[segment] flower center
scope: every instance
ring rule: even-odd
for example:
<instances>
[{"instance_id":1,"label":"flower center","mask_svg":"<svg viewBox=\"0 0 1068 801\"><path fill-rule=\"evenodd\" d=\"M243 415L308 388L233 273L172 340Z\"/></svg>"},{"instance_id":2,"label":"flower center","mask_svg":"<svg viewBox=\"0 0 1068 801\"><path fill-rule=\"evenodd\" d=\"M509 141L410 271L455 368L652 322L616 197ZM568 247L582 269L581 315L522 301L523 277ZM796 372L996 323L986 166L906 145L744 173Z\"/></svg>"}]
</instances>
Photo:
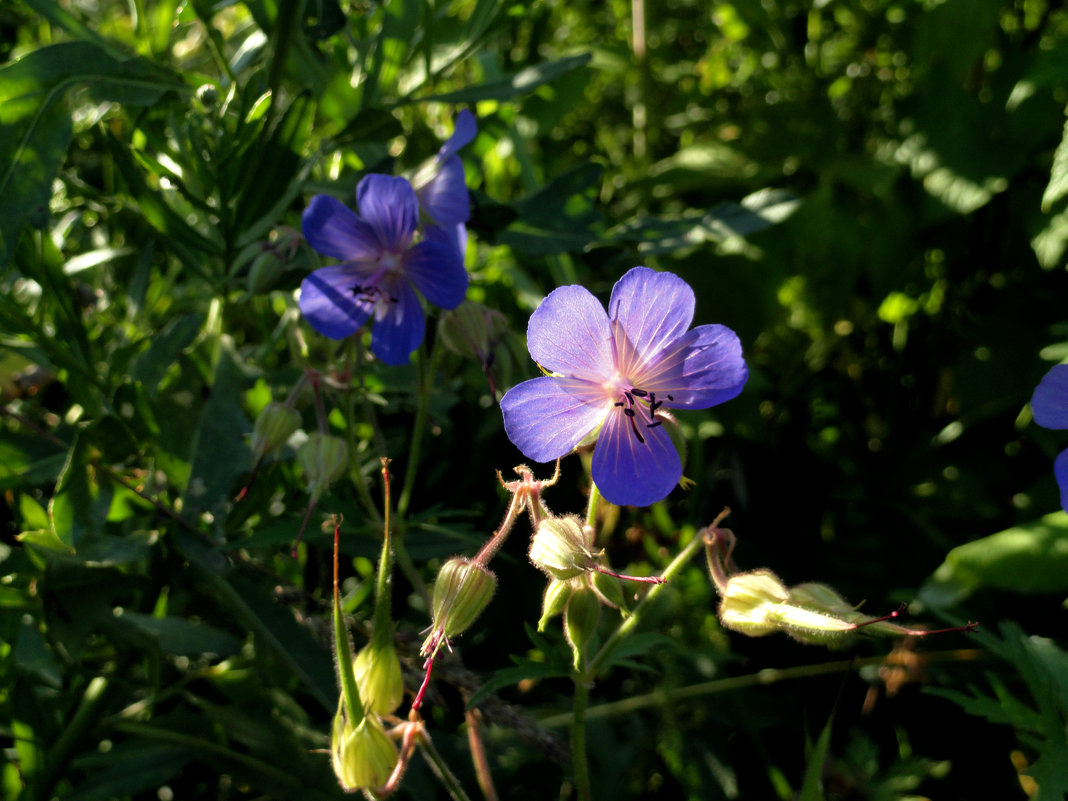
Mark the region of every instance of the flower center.
<instances>
[{"instance_id":1,"label":"flower center","mask_svg":"<svg viewBox=\"0 0 1068 801\"><path fill-rule=\"evenodd\" d=\"M387 290L383 285L388 285L392 283L389 279L393 276L399 275L403 269L403 263L402 254L385 252L378 258L378 269L361 284L355 284L351 290L358 299L370 303L398 303L398 298Z\"/></svg>"},{"instance_id":2,"label":"flower center","mask_svg":"<svg viewBox=\"0 0 1068 801\"><path fill-rule=\"evenodd\" d=\"M629 420L632 432L638 441L644 444L645 440L638 423L645 428L654 428L662 425L662 421L655 417L656 412L663 404L663 400L657 400L654 392L646 391L628 384L624 384L620 390L620 399L614 403L614 407L620 407ZM665 395L668 401L674 400L671 394Z\"/></svg>"}]
</instances>

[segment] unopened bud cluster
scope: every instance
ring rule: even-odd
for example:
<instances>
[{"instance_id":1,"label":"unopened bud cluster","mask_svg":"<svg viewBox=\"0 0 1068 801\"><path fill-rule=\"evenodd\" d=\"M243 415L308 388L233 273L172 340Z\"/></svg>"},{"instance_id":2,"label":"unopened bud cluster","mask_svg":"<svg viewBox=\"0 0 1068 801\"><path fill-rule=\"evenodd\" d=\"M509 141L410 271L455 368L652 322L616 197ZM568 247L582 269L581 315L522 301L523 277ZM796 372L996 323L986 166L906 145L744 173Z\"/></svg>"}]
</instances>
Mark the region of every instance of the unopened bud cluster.
<instances>
[{"instance_id":1,"label":"unopened bud cluster","mask_svg":"<svg viewBox=\"0 0 1068 801\"><path fill-rule=\"evenodd\" d=\"M349 719L342 700L334 719L331 741L331 757L335 775L345 791L381 787L386 783L397 764L399 756L396 746L385 731L379 718L372 714L365 714L361 720L355 722Z\"/></svg>"}]
</instances>

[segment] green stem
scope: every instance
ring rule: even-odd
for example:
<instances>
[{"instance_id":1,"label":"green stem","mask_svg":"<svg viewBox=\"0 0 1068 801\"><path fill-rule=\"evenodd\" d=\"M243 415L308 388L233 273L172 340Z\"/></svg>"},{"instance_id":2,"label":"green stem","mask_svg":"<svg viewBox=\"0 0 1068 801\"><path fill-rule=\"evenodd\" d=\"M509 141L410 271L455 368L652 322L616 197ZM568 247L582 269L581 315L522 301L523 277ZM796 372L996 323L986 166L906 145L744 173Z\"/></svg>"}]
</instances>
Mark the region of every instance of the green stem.
<instances>
[{"instance_id":1,"label":"green stem","mask_svg":"<svg viewBox=\"0 0 1068 801\"><path fill-rule=\"evenodd\" d=\"M341 691L342 703L351 724L355 725L364 718L363 706L354 674L352 646L348 631L345 625L340 602L338 567L338 545L340 524L335 523L334 539L333 580L333 622L335 655Z\"/></svg>"},{"instance_id":2,"label":"green stem","mask_svg":"<svg viewBox=\"0 0 1068 801\"><path fill-rule=\"evenodd\" d=\"M597 512L601 495L596 484L591 483L591 488L586 516L586 525L592 528L596 529L596 524Z\"/></svg>"},{"instance_id":3,"label":"green stem","mask_svg":"<svg viewBox=\"0 0 1068 801\"><path fill-rule=\"evenodd\" d=\"M589 720L632 714L643 710L700 697L762 686L769 686L780 682L841 673L884 664L887 660L885 654L868 657L842 660L780 669L766 668L750 674L699 683L666 691L661 690L601 704L586 710L585 717ZM959 649L954 651L925 653L925 659L934 662L955 662L982 658L985 652L975 649ZM574 726L573 713L564 713L540 719L539 724L547 728Z\"/></svg>"},{"instance_id":4,"label":"green stem","mask_svg":"<svg viewBox=\"0 0 1068 801\"><path fill-rule=\"evenodd\" d=\"M657 598L669 581L679 574L686 565L703 546L703 539L698 531L661 574L662 583L652 586L639 601L629 616L624 619L617 628L608 638L590 664L587 674L591 679L596 677L616 646L637 627L641 620L644 610Z\"/></svg>"},{"instance_id":5,"label":"green stem","mask_svg":"<svg viewBox=\"0 0 1068 801\"><path fill-rule=\"evenodd\" d=\"M384 646L390 642L392 635L391 604L390 591L392 569L391 524L390 509L391 505L390 478L388 468L388 459L382 458L382 470L384 493L383 542L378 567L375 595L373 641L377 646Z\"/></svg>"},{"instance_id":6,"label":"green stem","mask_svg":"<svg viewBox=\"0 0 1068 801\"><path fill-rule=\"evenodd\" d=\"M404 484L397 505L397 516L404 519L408 511L416 476L423 436L425 430L430 391L430 377L433 373L434 357L427 357L425 347L419 347L418 368L419 372L416 416L413 428L405 474Z\"/></svg>"},{"instance_id":7,"label":"green stem","mask_svg":"<svg viewBox=\"0 0 1068 801\"><path fill-rule=\"evenodd\" d=\"M586 711L588 706L590 682L577 672L574 677L575 688L570 731L570 741L572 757L572 766L578 801L590 801L592 796L586 747Z\"/></svg>"},{"instance_id":8,"label":"green stem","mask_svg":"<svg viewBox=\"0 0 1068 801\"><path fill-rule=\"evenodd\" d=\"M453 774L440 754L436 749L428 736L423 733L419 738L418 743L430 768L452 798L456 801L470 801L469 797L463 789L457 777Z\"/></svg>"}]
</instances>

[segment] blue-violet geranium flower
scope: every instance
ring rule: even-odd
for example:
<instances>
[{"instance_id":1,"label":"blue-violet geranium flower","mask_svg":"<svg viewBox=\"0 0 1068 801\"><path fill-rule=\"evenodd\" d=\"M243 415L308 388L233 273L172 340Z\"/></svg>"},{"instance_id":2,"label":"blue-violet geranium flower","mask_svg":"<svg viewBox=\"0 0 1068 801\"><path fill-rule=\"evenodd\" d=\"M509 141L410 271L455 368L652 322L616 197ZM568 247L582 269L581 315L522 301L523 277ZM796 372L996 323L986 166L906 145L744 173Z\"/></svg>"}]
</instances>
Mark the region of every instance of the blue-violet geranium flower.
<instances>
[{"instance_id":1,"label":"blue-violet geranium flower","mask_svg":"<svg viewBox=\"0 0 1068 801\"><path fill-rule=\"evenodd\" d=\"M682 476L681 457L662 425L662 409L707 408L738 396L749 376L737 334L723 325L703 325L690 330L696 301L690 286L675 275L636 266L620 278L613 288L607 312L591 293L579 285L559 287L547 296L531 316L527 329L528 349L534 360L552 375L524 381L507 392L500 402L509 439L530 459L544 463L563 456L596 433L591 476L602 495L614 504L645 506L665 498Z\"/></svg>"},{"instance_id":2,"label":"blue-violet geranium flower","mask_svg":"<svg viewBox=\"0 0 1068 801\"><path fill-rule=\"evenodd\" d=\"M1032 414L1036 423L1045 428L1059 430L1068 429L1068 364L1063 364L1054 367L1045 375L1034 392L1031 401ZM1068 512L1068 449L1058 455L1054 462L1054 473L1060 490L1062 507Z\"/></svg>"},{"instance_id":3,"label":"blue-violet geranium flower","mask_svg":"<svg viewBox=\"0 0 1068 801\"><path fill-rule=\"evenodd\" d=\"M459 150L471 142L477 134L477 125L474 115L464 108L457 116L453 133L440 148L438 153L425 169L421 170L413 180L421 208L434 223L447 228L468 222L470 216L470 204L463 164L458 154Z\"/></svg>"},{"instance_id":4,"label":"blue-violet geranium flower","mask_svg":"<svg viewBox=\"0 0 1068 801\"><path fill-rule=\"evenodd\" d=\"M425 321L416 289L433 305L446 309L456 308L465 296L469 279L451 233L434 225L423 228L421 241L412 244L418 223L418 199L407 179L372 173L361 180L356 191L358 215L332 196L314 195L303 215L303 233L308 243L320 254L341 260L340 264L318 268L302 282L299 304L302 313L316 331L335 340L348 337L373 317L371 349L378 358L390 365L405 365L424 337Z\"/></svg>"}]
</instances>

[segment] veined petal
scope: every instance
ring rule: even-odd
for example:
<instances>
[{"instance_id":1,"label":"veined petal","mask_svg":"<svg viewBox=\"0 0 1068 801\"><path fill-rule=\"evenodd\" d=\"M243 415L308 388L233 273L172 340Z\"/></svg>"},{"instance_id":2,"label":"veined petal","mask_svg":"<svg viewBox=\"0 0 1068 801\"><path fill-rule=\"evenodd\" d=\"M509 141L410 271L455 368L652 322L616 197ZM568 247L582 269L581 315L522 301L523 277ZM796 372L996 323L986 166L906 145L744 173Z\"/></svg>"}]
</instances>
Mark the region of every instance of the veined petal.
<instances>
[{"instance_id":1,"label":"veined petal","mask_svg":"<svg viewBox=\"0 0 1068 801\"><path fill-rule=\"evenodd\" d=\"M635 422L644 442L639 439L632 427L633 418L629 418L620 410L615 409L607 416L594 450L591 470L593 481L606 499L617 505L647 506L666 497L681 478L682 467L679 455L663 427L650 428L639 422Z\"/></svg>"},{"instance_id":2,"label":"veined petal","mask_svg":"<svg viewBox=\"0 0 1068 801\"><path fill-rule=\"evenodd\" d=\"M397 253L404 251L410 243L418 221L418 201L414 190L407 179L380 174L369 174L362 179L357 188L357 206L360 215L375 233L382 249Z\"/></svg>"},{"instance_id":3,"label":"veined petal","mask_svg":"<svg viewBox=\"0 0 1068 801\"><path fill-rule=\"evenodd\" d=\"M522 382L505 393L500 404L508 437L527 458L539 462L547 462L562 457L572 450L602 422L609 407L607 402L593 402L589 396L568 387L565 380L547 377L539 377Z\"/></svg>"},{"instance_id":4,"label":"veined petal","mask_svg":"<svg viewBox=\"0 0 1068 801\"><path fill-rule=\"evenodd\" d=\"M410 280L429 302L443 309L453 309L463 301L468 285L468 275L454 241L448 231L431 226L426 232L427 238L409 250L405 257L404 270Z\"/></svg>"},{"instance_id":5,"label":"veined petal","mask_svg":"<svg viewBox=\"0 0 1068 801\"><path fill-rule=\"evenodd\" d=\"M1043 378L1033 394L1031 401L1032 414L1036 423L1043 427L1053 429L1068 429L1068 364L1053 367Z\"/></svg>"},{"instance_id":6,"label":"veined petal","mask_svg":"<svg viewBox=\"0 0 1068 801\"><path fill-rule=\"evenodd\" d=\"M383 281L381 289L386 296L378 300L375 309L375 321L372 331L371 350L384 363L395 366L405 365L409 362L411 353L421 344L425 331L424 315L417 295L408 280Z\"/></svg>"},{"instance_id":7,"label":"veined petal","mask_svg":"<svg viewBox=\"0 0 1068 801\"><path fill-rule=\"evenodd\" d=\"M477 134L477 124L474 115L468 109L463 109L458 114L455 121L453 133L440 149L437 158L443 161L448 159L473 140Z\"/></svg>"},{"instance_id":8,"label":"veined petal","mask_svg":"<svg viewBox=\"0 0 1068 801\"><path fill-rule=\"evenodd\" d=\"M631 376L651 357L686 332L692 322L695 305L694 293L687 283L674 274L657 272L645 267L635 267L622 276L614 286L609 304L609 318L620 325L627 335L625 340L617 341L616 364L622 374Z\"/></svg>"},{"instance_id":9,"label":"veined petal","mask_svg":"<svg viewBox=\"0 0 1068 801\"><path fill-rule=\"evenodd\" d=\"M314 271L302 281L299 304L302 315L315 330L331 339L342 339L350 335L366 322L371 312L372 304L358 298L353 291L353 286L357 282L350 267L346 265L332 265Z\"/></svg>"},{"instance_id":10,"label":"veined petal","mask_svg":"<svg viewBox=\"0 0 1068 801\"><path fill-rule=\"evenodd\" d=\"M721 325L702 325L688 332L652 358L641 370L630 376L636 386L653 393L669 408L708 408L736 397L742 390L748 377L748 369L743 357L740 340L733 330Z\"/></svg>"},{"instance_id":11,"label":"veined petal","mask_svg":"<svg viewBox=\"0 0 1068 801\"><path fill-rule=\"evenodd\" d=\"M548 370L600 383L611 377L614 372L612 353L611 334L604 308L590 292L577 284L557 288L547 296L533 313L528 323L527 338L528 350L534 360Z\"/></svg>"},{"instance_id":12,"label":"veined petal","mask_svg":"<svg viewBox=\"0 0 1068 801\"><path fill-rule=\"evenodd\" d=\"M302 215L302 228L305 239L312 248L322 255L343 260L372 260L378 257L381 251L378 238L373 229L354 212L335 198L325 195L316 195L311 200Z\"/></svg>"},{"instance_id":13,"label":"veined petal","mask_svg":"<svg viewBox=\"0 0 1068 801\"><path fill-rule=\"evenodd\" d=\"M418 199L426 213L440 226L450 226L466 222L470 216L470 201L466 185L463 165L459 157L454 155L439 164L434 175L418 192Z\"/></svg>"},{"instance_id":14,"label":"veined petal","mask_svg":"<svg viewBox=\"0 0 1068 801\"><path fill-rule=\"evenodd\" d=\"M1068 511L1068 449L1059 454L1054 463L1054 472L1060 491L1062 508Z\"/></svg>"}]
</instances>

